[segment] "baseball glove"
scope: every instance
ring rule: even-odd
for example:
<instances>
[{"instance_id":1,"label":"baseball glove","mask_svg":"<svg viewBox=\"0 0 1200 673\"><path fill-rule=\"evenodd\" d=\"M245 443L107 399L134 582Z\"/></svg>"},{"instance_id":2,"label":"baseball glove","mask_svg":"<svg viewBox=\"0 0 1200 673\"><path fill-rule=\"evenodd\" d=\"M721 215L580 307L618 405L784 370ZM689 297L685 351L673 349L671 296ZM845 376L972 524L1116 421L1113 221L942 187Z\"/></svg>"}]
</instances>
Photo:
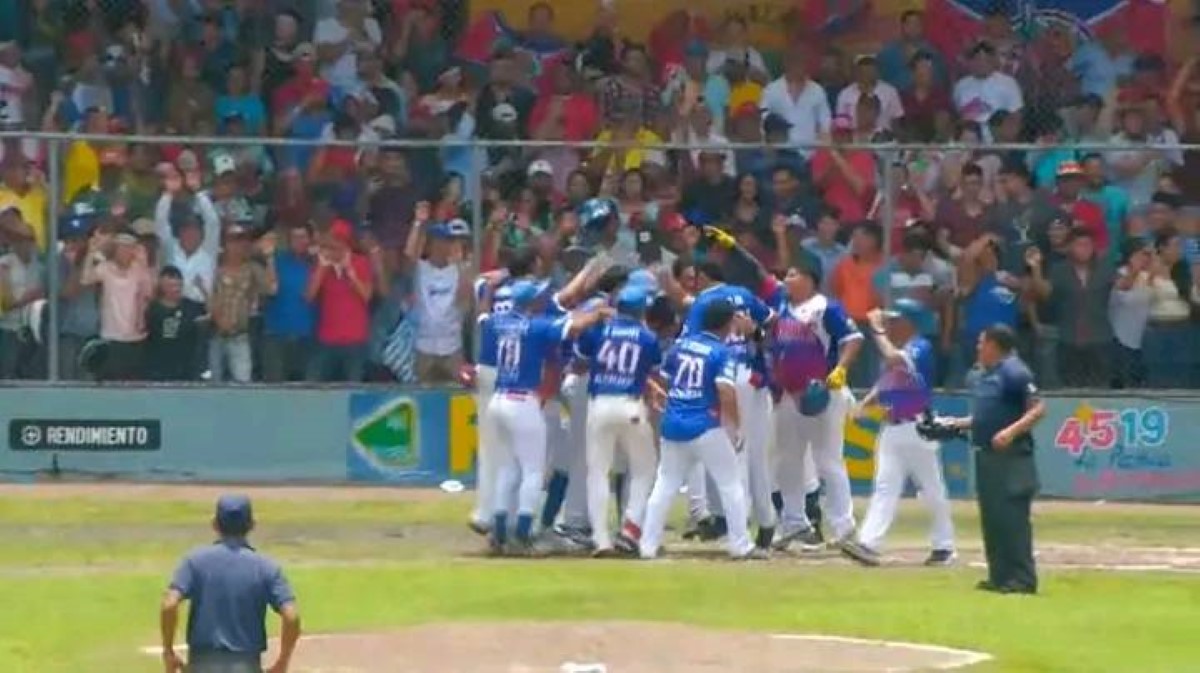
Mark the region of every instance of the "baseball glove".
<instances>
[{"instance_id":1,"label":"baseball glove","mask_svg":"<svg viewBox=\"0 0 1200 673\"><path fill-rule=\"evenodd\" d=\"M955 425L947 418L936 416L927 410L918 422L916 428L918 435L927 440L940 442L966 438L966 430Z\"/></svg>"}]
</instances>

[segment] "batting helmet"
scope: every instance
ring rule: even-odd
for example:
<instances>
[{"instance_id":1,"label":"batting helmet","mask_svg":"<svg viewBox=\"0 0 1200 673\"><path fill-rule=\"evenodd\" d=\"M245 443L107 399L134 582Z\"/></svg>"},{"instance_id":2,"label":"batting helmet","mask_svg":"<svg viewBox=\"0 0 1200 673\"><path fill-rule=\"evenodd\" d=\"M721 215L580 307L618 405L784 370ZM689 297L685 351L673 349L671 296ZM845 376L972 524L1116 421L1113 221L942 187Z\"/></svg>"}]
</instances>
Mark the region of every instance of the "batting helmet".
<instances>
[{"instance_id":1,"label":"batting helmet","mask_svg":"<svg viewBox=\"0 0 1200 673\"><path fill-rule=\"evenodd\" d=\"M809 382L803 393L797 400L798 409L803 416L816 416L820 414L828 407L831 397L829 390L824 381L814 379Z\"/></svg>"},{"instance_id":2,"label":"batting helmet","mask_svg":"<svg viewBox=\"0 0 1200 673\"><path fill-rule=\"evenodd\" d=\"M603 228L614 217L618 216L619 208L614 200L607 198L595 198L585 201L579 208L578 215L580 227L585 230L595 231Z\"/></svg>"}]
</instances>

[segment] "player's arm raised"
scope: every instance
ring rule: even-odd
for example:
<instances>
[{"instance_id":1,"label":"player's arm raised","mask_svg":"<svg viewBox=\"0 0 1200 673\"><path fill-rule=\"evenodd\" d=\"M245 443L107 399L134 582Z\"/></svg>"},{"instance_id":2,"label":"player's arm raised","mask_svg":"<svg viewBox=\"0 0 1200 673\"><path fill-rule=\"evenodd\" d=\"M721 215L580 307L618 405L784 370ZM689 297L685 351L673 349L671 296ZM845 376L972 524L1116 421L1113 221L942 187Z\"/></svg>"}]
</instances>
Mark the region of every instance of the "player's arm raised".
<instances>
[{"instance_id":1,"label":"player's arm raised","mask_svg":"<svg viewBox=\"0 0 1200 673\"><path fill-rule=\"evenodd\" d=\"M590 310L575 311L569 315L564 333L564 338L571 339L577 338L580 334L603 321L612 317L615 313L611 307L605 306L600 306Z\"/></svg>"},{"instance_id":2,"label":"player's arm raised","mask_svg":"<svg viewBox=\"0 0 1200 673\"><path fill-rule=\"evenodd\" d=\"M868 312L867 317L874 341L883 359L887 365L895 366L906 362L906 356L892 344L886 333L883 311L877 308Z\"/></svg>"}]
</instances>

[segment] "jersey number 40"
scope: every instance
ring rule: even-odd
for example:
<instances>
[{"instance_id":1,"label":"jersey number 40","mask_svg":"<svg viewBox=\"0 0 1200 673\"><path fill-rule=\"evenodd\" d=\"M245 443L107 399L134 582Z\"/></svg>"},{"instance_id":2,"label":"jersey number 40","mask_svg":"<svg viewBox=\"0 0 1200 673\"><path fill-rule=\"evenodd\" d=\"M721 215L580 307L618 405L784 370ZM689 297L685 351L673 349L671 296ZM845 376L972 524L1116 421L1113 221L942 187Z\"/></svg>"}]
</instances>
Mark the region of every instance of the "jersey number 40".
<instances>
[{"instance_id":1,"label":"jersey number 40","mask_svg":"<svg viewBox=\"0 0 1200 673\"><path fill-rule=\"evenodd\" d=\"M641 345L634 342L605 340L597 353L597 360L604 371L621 375L629 376L634 374L639 362L641 354Z\"/></svg>"}]
</instances>

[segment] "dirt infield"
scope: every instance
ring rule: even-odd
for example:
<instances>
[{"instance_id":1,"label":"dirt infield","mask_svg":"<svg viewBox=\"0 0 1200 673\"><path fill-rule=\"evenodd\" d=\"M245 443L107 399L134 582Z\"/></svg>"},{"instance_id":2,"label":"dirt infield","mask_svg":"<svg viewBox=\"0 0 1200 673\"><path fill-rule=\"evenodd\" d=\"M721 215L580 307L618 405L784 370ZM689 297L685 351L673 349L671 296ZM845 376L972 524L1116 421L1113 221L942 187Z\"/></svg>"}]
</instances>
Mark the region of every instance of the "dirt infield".
<instances>
[{"instance_id":1,"label":"dirt infield","mask_svg":"<svg viewBox=\"0 0 1200 673\"><path fill-rule=\"evenodd\" d=\"M663 623L611 622L580 622L572 623L466 623L425 625L384 633L323 634L301 641L292 670L298 673L560 673L848 673L903 673L909 671L951 670L971 666L991 658L985 654L936 646L806 635L767 634L717 630ZM158 655L152 648L144 653Z\"/></svg>"}]
</instances>

